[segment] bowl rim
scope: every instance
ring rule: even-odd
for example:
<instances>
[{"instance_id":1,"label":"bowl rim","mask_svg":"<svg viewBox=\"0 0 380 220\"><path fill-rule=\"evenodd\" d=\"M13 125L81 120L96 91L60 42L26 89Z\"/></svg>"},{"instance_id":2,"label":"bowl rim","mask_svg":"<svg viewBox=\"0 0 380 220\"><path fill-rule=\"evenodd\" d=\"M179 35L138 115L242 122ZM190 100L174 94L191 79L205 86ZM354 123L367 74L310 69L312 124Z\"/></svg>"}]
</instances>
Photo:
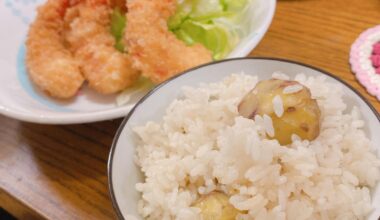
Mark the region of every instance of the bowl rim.
<instances>
[{"instance_id":1,"label":"bowl rim","mask_svg":"<svg viewBox=\"0 0 380 220\"><path fill-rule=\"evenodd\" d=\"M334 75L329 72L317 67L297 61L290 60L281 58L267 57L242 57L240 58L231 58L204 64L187 70L161 83L156 86L150 91L141 99L140 99L123 120L118 129L114 137L109 154L107 166L108 186L110 196L113 207L116 213L118 219L125 219L117 202L114 190L112 176L113 160L116 147L121 134L125 126L135 111L138 106L140 105L153 94L159 91L160 88L164 86L168 83L180 77L198 69L215 64L231 62L239 60L257 60L278 61L293 64L299 65L304 67L312 69L330 77L338 81L351 90L369 107L380 123L380 115L371 103L358 91L352 86L343 80Z\"/></svg>"}]
</instances>

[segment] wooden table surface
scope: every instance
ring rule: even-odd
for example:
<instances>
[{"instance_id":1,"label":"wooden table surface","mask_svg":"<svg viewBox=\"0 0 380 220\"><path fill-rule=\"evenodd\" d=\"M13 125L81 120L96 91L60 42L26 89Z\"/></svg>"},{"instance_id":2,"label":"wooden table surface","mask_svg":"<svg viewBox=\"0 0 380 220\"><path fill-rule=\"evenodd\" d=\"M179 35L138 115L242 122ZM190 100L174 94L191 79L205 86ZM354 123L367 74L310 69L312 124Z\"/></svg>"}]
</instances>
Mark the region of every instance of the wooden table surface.
<instances>
[{"instance_id":1,"label":"wooden table surface","mask_svg":"<svg viewBox=\"0 0 380 220\"><path fill-rule=\"evenodd\" d=\"M21 219L41 218L56 219L114 219L115 215L108 195L106 166L108 154L113 137L122 119L91 124L62 126L40 125L26 123L0 116L0 206ZM358 84L350 70L348 63L348 55L351 44L362 31L377 24L380 20L380 0L279 0L274 20L267 34L257 48L252 52L251 56L279 57L299 61L322 68L338 76L353 86L368 99L380 112L380 103L366 93L364 89Z\"/></svg>"}]
</instances>

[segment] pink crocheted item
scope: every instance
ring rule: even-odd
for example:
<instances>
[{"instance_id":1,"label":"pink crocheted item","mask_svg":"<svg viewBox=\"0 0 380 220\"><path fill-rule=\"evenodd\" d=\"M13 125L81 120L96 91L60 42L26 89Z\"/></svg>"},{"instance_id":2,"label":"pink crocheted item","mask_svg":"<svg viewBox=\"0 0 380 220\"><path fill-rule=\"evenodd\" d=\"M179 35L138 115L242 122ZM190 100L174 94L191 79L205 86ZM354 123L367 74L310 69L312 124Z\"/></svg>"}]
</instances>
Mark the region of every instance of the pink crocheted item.
<instances>
[{"instance_id":1,"label":"pink crocheted item","mask_svg":"<svg viewBox=\"0 0 380 220\"><path fill-rule=\"evenodd\" d=\"M379 101L380 99L380 25L373 28L367 30L361 34L351 47L350 58L350 62L352 70L361 84L365 87L370 94L376 96Z\"/></svg>"},{"instance_id":2,"label":"pink crocheted item","mask_svg":"<svg viewBox=\"0 0 380 220\"><path fill-rule=\"evenodd\" d=\"M375 54L380 55L380 43L379 42L373 45L373 54Z\"/></svg>"}]
</instances>

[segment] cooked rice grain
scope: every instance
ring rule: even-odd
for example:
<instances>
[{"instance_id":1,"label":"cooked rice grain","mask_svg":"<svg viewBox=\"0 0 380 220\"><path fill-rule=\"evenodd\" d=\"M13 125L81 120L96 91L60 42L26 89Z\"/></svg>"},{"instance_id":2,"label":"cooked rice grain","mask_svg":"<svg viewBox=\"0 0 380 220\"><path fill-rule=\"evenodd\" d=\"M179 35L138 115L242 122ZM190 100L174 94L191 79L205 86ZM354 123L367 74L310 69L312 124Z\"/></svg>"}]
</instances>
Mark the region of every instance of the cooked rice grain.
<instances>
[{"instance_id":1,"label":"cooked rice grain","mask_svg":"<svg viewBox=\"0 0 380 220\"><path fill-rule=\"evenodd\" d=\"M303 87L301 85L295 84L297 85L291 85L284 88L283 91L284 94L292 94L297 92L301 90L302 90Z\"/></svg>"},{"instance_id":2,"label":"cooked rice grain","mask_svg":"<svg viewBox=\"0 0 380 220\"><path fill-rule=\"evenodd\" d=\"M272 101L273 105L274 113L275 113L277 117L281 118L284 112L283 102L281 97L278 95L276 95L273 99Z\"/></svg>"}]
</instances>

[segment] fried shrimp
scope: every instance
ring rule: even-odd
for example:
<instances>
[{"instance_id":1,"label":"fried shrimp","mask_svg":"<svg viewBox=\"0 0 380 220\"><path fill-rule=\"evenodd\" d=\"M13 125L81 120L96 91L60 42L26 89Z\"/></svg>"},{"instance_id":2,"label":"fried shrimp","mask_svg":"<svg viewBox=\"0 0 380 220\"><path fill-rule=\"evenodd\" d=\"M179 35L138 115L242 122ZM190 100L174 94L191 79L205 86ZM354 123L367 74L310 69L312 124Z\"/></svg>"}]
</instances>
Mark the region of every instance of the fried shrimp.
<instances>
[{"instance_id":1,"label":"fried shrimp","mask_svg":"<svg viewBox=\"0 0 380 220\"><path fill-rule=\"evenodd\" d=\"M211 52L206 49L203 45L197 44L188 47L184 42L180 41L167 27L167 20L175 13L177 5L177 0L135 0L133 1L128 1L127 6L128 10L127 17L128 22L125 33L125 41L127 45L129 54L131 55L133 64L137 69L141 70L143 75L155 82L161 82L174 75L189 68L208 62L212 60Z\"/></svg>"},{"instance_id":2,"label":"fried shrimp","mask_svg":"<svg viewBox=\"0 0 380 220\"><path fill-rule=\"evenodd\" d=\"M84 79L79 69L79 65L75 60L69 50L65 49L62 33L64 25L63 18L66 9L69 5L69 0L48 0L43 6L38 9L37 18L31 26L29 32L26 44L27 48L26 58L26 62L29 74L32 80L37 86L50 95L57 98L69 98L75 95L83 83Z\"/></svg>"},{"instance_id":3,"label":"fried shrimp","mask_svg":"<svg viewBox=\"0 0 380 220\"><path fill-rule=\"evenodd\" d=\"M65 37L71 50L79 62L80 68L90 87L103 94L109 94L121 91L135 82L139 75L138 71L132 68L132 64L128 55L119 51L115 47L115 40L110 31L110 27L112 8L111 2L106 0L83 0L68 10L65 17L66 27Z\"/></svg>"}]
</instances>

